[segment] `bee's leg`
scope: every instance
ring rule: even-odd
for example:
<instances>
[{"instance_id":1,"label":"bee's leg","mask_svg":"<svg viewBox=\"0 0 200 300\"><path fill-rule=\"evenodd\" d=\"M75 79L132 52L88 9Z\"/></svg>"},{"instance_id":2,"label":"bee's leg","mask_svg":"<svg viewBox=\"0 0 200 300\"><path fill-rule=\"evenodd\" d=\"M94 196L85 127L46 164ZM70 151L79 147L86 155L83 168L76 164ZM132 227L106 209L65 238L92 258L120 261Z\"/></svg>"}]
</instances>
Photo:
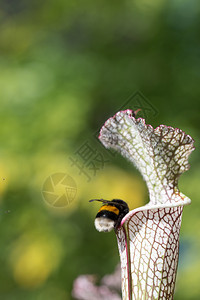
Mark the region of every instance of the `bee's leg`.
<instances>
[{"instance_id":1,"label":"bee's leg","mask_svg":"<svg viewBox=\"0 0 200 300\"><path fill-rule=\"evenodd\" d=\"M116 233L120 225L121 221L121 219L118 219L115 224L114 227L115 233Z\"/></svg>"}]
</instances>

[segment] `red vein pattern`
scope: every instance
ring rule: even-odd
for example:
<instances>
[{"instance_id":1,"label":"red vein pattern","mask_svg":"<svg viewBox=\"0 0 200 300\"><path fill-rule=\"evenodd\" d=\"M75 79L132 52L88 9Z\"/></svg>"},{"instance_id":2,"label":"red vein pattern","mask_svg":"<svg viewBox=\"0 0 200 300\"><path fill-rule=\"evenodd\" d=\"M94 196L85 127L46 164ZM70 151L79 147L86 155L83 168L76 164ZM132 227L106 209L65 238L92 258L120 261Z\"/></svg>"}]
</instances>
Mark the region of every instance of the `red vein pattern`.
<instances>
[{"instance_id":1,"label":"red vein pattern","mask_svg":"<svg viewBox=\"0 0 200 300\"><path fill-rule=\"evenodd\" d=\"M123 244L122 237L126 238L123 226L117 232L122 269L122 283L123 299L173 299L178 259L179 239L179 232L181 223L182 207L173 207L173 208L151 209L137 212L126 220L126 226L128 229L129 253L119 245ZM132 298L128 296L129 290L128 282L132 282ZM129 270L125 267L128 254L129 260ZM129 281L127 279L129 275Z\"/></svg>"},{"instance_id":2,"label":"red vein pattern","mask_svg":"<svg viewBox=\"0 0 200 300\"><path fill-rule=\"evenodd\" d=\"M178 179L181 174L189 169L188 157L194 149L192 138L179 129L161 125L155 129L150 125L146 125L144 119L134 119L131 109L119 112L113 117L107 120L101 130L99 138L106 148L114 148L131 161L140 171L147 184L150 200L146 206L141 207L129 212L122 220L121 225L117 233L118 246L121 260L122 294L124 300L135 299L173 299L178 260L179 246L179 234L183 209L183 205L189 204L192 201L178 190Z\"/></svg>"}]
</instances>

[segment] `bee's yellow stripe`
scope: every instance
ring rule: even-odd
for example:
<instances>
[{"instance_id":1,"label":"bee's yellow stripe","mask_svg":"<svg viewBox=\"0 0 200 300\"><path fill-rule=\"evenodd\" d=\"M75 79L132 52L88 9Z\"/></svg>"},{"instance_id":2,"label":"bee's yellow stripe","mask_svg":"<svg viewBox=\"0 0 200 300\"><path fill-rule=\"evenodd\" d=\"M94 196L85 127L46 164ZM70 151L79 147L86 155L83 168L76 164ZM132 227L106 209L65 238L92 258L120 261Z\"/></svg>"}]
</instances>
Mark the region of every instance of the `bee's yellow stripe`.
<instances>
[{"instance_id":1,"label":"bee's yellow stripe","mask_svg":"<svg viewBox=\"0 0 200 300\"><path fill-rule=\"evenodd\" d=\"M103 205L99 210L99 212L103 210L111 211L112 212L116 214L117 215L119 215L119 209L114 206L108 205Z\"/></svg>"}]
</instances>

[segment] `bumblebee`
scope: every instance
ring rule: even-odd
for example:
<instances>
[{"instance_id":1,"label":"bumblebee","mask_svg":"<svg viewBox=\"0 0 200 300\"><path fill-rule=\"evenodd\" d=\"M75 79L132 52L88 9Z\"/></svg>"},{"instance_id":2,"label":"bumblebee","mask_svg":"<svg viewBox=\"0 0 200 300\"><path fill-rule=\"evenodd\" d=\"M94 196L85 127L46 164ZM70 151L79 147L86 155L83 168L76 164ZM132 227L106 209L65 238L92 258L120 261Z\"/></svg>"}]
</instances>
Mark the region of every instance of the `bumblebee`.
<instances>
[{"instance_id":1,"label":"bumblebee","mask_svg":"<svg viewBox=\"0 0 200 300\"><path fill-rule=\"evenodd\" d=\"M129 212L129 208L126 202L122 200L118 199L114 199L110 201L109 200L99 199L93 199L88 202L91 202L96 201L103 202L103 204L99 210L95 218L95 222L94 222L96 229L100 232L110 232L113 228L116 232L120 225L122 218Z\"/></svg>"}]
</instances>

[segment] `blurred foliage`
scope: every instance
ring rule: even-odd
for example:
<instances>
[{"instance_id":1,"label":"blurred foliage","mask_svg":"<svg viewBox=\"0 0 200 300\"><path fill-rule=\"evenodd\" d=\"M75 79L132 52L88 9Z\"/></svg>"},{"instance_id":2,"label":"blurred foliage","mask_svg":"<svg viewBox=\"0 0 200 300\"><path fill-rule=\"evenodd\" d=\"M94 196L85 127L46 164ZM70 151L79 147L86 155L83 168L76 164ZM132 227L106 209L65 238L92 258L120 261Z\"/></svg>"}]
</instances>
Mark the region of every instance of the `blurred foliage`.
<instances>
[{"instance_id":1,"label":"blurred foliage","mask_svg":"<svg viewBox=\"0 0 200 300\"><path fill-rule=\"evenodd\" d=\"M199 149L200 73L200 60L199 56L200 44L200 5L198 0L143 0L110 2L106 1L48 1L2 0L0 11L1 34L0 39L0 166L1 170L0 183L0 235L1 239L0 258L0 298L5 300L16 299L56 299L60 300L71 299L72 282L79 274L97 274L99 277L107 273L112 273L119 259L116 240L114 234L100 234L94 228L93 223L98 207L98 203L88 204L90 198L121 198L127 201L132 208L142 205L148 201L148 194L144 183L138 172L126 161L118 155L110 155L97 141L96 134L106 119L124 105L130 95L141 90L147 102L140 98L144 112L149 106L147 122L157 127L160 123L181 128L196 139L196 150L190 158L191 170L182 176L180 183L180 190L192 199L192 205L184 209L181 233L179 269L177 280L175 299L200 299L200 260L199 201L200 187L199 182L200 172ZM77 185L77 193L73 202L63 208L55 208L44 201L41 193L43 184L47 177L58 172L64 172L73 177ZM75 157L86 141L106 161L96 173L89 169L91 178L87 178L70 159ZM133 98L131 104L137 100Z\"/></svg>"}]
</instances>

